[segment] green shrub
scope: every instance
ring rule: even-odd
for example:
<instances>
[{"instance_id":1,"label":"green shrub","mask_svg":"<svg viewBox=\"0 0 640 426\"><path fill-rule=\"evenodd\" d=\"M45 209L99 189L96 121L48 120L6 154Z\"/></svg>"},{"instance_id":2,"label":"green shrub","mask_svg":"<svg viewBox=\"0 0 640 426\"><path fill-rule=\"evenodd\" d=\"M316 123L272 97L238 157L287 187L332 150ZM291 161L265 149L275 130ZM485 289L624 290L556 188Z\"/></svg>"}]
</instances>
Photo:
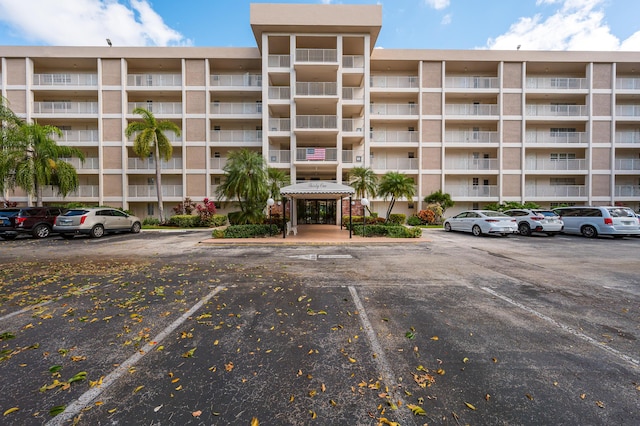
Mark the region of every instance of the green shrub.
<instances>
[{"instance_id":1,"label":"green shrub","mask_svg":"<svg viewBox=\"0 0 640 426\"><path fill-rule=\"evenodd\" d=\"M406 215L404 214L391 214L389 217L389 221L396 224L401 225L405 223L406 221Z\"/></svg>"},{"instance_id":2,"label":"green shrub","mask_svg":"<svg viewBox=\"0 0 640 426\"><path fill-rule=\"evenodd\" d=\"M275 235L281 231L276 225L252 224L248 224L246 225L231 225L224 230L224 238L248 238L263 237L271 235Z\"/></svg>"},{"instance_id":3,"label":"green shrub","mask_svg":"<svg viewBox=\"0 0 640 426\"><path fill-rule=\"evenodd\" d=\"M407 220L407 224L411 226L419 226L423 224L423 221L416 215L411 215Z\"/></svg>"},{"instance_id":4,"label":"green shrub","mask_svg":"<svg viewBox=\"0 0 640 426\"><path fill-rule=\"evenodd\" d=\"M152 217L146 217L143 221L143 226L158 226L160 225L160 221L158 218Z\"/></svg>"},{"instance_id":5,"label":"green shrub","mask_svg":"<svg viewBox=\"0 0 640 426\"><path fill-rule=\"evenodd\" d=\"M225 238L225 230L221 229L214 229L212 232L212 237L215 238L220 239Z\"/></svg>"},{"instance_id":6,"label":"green shrub","mask_svg":"<svg viewBox=\"0 0 640 426\"><path fill-rule=\"evenodd\" d=\"M200 223L199 217L194 215L175 215L170 217L168 221L169 225L178 227L183 228L188 228L199 227Z\"/></svg>"},{"instance_id":7,"label":"green shrub","mask_svg":"<svg viewBox=\"0 0 640 426\"><path fill-rule=\"evenodd\" d=\"M410 228L400 225L378 224L380 225L367 225L364 232L366 237L380 237L403 238L419 238L422 234L422 228ZM356 235L363 235L363 224L353 225L353 233Z\"/></svg>"},{"instance_id":8,"label":"green shrub","mask_svg":"<svg viewBox=\"0 0 640 426\"><path fill-rule=\"evenodd\" d=\"M208 226L217 227L226 225L227 221L227 216L225 215L219 214L215 214L210 218L208 222Z\"/></svg>"}]
</instances>

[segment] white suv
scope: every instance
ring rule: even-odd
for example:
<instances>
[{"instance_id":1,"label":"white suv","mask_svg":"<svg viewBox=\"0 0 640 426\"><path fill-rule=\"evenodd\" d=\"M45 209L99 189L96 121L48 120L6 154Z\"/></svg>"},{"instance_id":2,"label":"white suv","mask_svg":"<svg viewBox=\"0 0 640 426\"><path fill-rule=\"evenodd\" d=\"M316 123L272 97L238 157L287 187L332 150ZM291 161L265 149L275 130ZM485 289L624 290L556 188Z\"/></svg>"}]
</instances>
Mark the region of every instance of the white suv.
<instances>
[{"instance_id":1,"label":"white suv","mask_svg":"<svg viewBox=\"0 0 640 426\"><path fill-rule=\"evenodd\" d=\"M564 223L557 214L550 210L512 209L504 212L507 215L515 218L518 224L519 233L525 236L529 236L534 232L545 233L550 236L553 236L563 231Z\"/></svg>"}]
</instances>

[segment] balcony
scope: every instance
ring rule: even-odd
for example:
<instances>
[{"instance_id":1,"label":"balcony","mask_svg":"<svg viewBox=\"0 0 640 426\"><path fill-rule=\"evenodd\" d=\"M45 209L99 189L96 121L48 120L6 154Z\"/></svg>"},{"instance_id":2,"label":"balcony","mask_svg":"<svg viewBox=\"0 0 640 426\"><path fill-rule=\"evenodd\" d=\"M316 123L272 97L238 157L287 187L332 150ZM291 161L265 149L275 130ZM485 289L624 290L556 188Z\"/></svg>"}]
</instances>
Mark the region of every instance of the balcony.
<instances>
[{"instance_id":1,"label":"balcony","mask_svg":"<svg viewBox=\"0 0 640 426\"><path fill-rule=\"evenodd\" d=\"M445 185L445 192L450 194L453 198L497 198L499 195L498 185L470 185Z\"/></svg>"},{"instance_id":2,"label":"balcony","mask_svg":"<svg viewBox=\"0 0 640 426\"><path fill-rule=\"evenodd\" d=\"M526 169L528 172L535 171L580 171L587 172L587 164L586 159L562 159L554 160L547 158L528 158L526 161Z\"/></svg>"},{"instance_id":3,"label":"balcony","mask_svg":"<svg viewBox=\"0 0 640 426\"><path fill-rule=\"evenodd\" d=\"M296 82L296 96L337 96L337 83L333 82Z\"/></svg>"},{"instance_id":4,"label":"balcony","mask_svg":"<svg viewBox=\"0 0 640 426\"><path fill-rule=\"evenodd\" d=\"M364 88L358 87L343 87L342 92L342 96L343 100L350 100L363 101L364 99Z\"/></svg>"},{"instance_id":5,"label":"balcony","mask_svg":"<svg viewBox=\"0 0 640 426\"><path fill-rule=\"evenodd\" d=\"M180 142L182 141L182 137L181 135L179 136L174 133L175 132L169 131L165 131L164 134L170 142ZM137 132L132 135L131 136L128 140L129 143L133 143L138 133Z\"/></svg>"},{"instance_id":6,"label":"balcony","mask_svg":"<svg viewBox=\"0 0 640 426\"><path fill-rule=\"evenodd\" d=\"M615 185L615 197L640 197L640 185Z\"/></svg>"},{"instance_id":7,"label":"balcony","mask_svg":"<svg viewBox=\"0 0 640 426\"><path fill-rule=\"evenodd\" d=\"M525 192L525 197L544 197L557 198L580 197L587 197L587 187L584 185L541 185L539 186L527 186Z\"/></svg>"},{"instance_id":8,"label":"balcony","mask_svg":"<svg viewBox=\"0 0 640 426\"><path fill-rule=\"evenodd\" d=\"M337 63L337 49L301 49L296 49L296 63Z\"/></svg>"},{"instance_id":9,"label":"balcony","mask_svg":"<svg viewBox=\"0 0 640 426\"><path fill-rule=\"evenodd\" d=\"M383 131L372 131L370 136L371 142L378 143L415 143L419 142L419 133L415 131L396 131L387 130Z\"/></svg>"},{"instance_id":10,"label":"balcony","mask_svg":"<svg viewBox=\"0 0 640 426\"><path fill-rule=\"evenodd\" d=\"M631 117L640 117L640 105L617 105L616 108L616 115L618 116Z\"/></svg>"},{"instance_id":11,"label":"balcony","mask_svg":"<svg viewBox=\"0 0 640 426\"><path fill-rule=\"evenodd\" d=\"M563 90L577 90L588 89L588 83L586 78L560 77L529 77L526 81L526 85L527 89Z\"/></svg>"},{"instance_id":12,"label":"balcony","mask_svg":"<svg viewBox=\"0 0 640 426\"><path fill-rule=\"evenodd\" d=\"M99 140L99 133L97 129L93 130L62 130L62 136L60 136L53 134L52 139L59 143L69 144L80 143L84 143L97 144Z\"/></svg>"},{"instance_id":13,"label":"balcony","mask_svg":"<svg viewBox=\"0 0 640 426\"><path fill-rule=\"evenodd\" d=\"M128 102L128 113L132 115L135 108L143 108L155 114L160 115L178 115L182 114L182 102Z\"/></svg>"},{"instance_id":14,"label":"balcony","mask_svg":"<svg viewBox=\"0 0 640 426\"><path fill-rule=\"evenodd\" d=\"M585 105L563 105L529 104L526 107L526 116L551 117L586 117L588 112L588 107Z\"/></svg>"},{"instance_id":15,"label":"balcony","mask_svg":"<svg viewBox=\"0 0 640 426\"><path fill-rule=\"evenodd\" d=\"M271 86L268 90L268 98L274 100L289 100L291 96L291 91L289 86L281 86L283 87L275 86Z\"/></svg>"},{"instance_id":16,"label":"balcony","mask_svg":"<svg viewBox=\"0 0 640 426\"><path fill-rule=\"evenodd\" d=\"M63 86L61 87L76 86L92 86L97 87L98 83L98 79L97 74L87 73L54 73L48 74L33 74L33 86L51 86L56 87Z\"/></svg>"},{"instance_id":17,"label":"balcony","mask_svg":"<svg viewBox=\"0 0 640 426\"><path fill-rule=\"evenodd\" d=\"M128 198L156 198L157 194L156 185L128 185ZM162 185L162 195L168 197L182 197L183 193L183 189L182 185Z\"/></svg>"},{"instance_id":18,"label":"balcony","mask_svg":"<svg viewBox=\"0 0 640 426\"><path fill-rule=\"evenodd\" d=\"M155 161L152 159L142 159L133 157L135 158L128 158L128 170L142 170L144 171L155 170ZM182 169L182 157L174 157L167 161L161 161L160 166L161 170L178 170Z\"/></svg>"},{"instance_id":19,"label":"balcony","mask_svg":"<svg viewBox=\"0 0 640 426\"><path fill-rule=\"evenodd\" d=\"M44 102L36 101L33 105L33 114L62 114L66 115L75 114L98 114L98 102L77 101L73 102L69 101L48 101Z\"/></svg>"},{"instance_id":20,"label":"balcony","mask_svg":"<svg viewBox=\"0 0 640 426\"><path fill-rule=\"evenodd\" d=\"M72 165L77 171L90 170L98 170L100 167L100 162L98 157L85 157L84 161L82 161L78 158L60 158L60 160L64 161Z\"/></svg>"},{"instance_id":21,"label":"balcony","mask_svg":"<svg viewBox=\"0 0 640 426\"><path fill-rule=\"evenodd\" d=\"M474 131L454 130L445 131L445 142L450 143L474 143L478 144L485 143L495 143L499 142L499 133L495 131Z\"/></svg>"},{"instance_id":22,"label":"balcony","mask_svg":"<svg viewBox=\"0 0 640 426\"><path fill-rule=\"evenodd\" d=\"M414 104L379 104L375 103L370 105L370 111L372 115L395 116L414 116L418 114L418 105Z\"/></svg>"},{"instance_id":23,"label":"balcony","mask_svg":"<svg viewBox=\"0 0 640 426\"><path fill-rule=\"evenodd\" d=\"M291 64L290 55L269 55L268 58L268 67L273 68L290 68L290 62Z\"/></svg>"},{"instance_id":24,"label":"balcony","mask_svg":"<svg viewBox=\"0 0 640 426\"><path fill-rule=\"evenodd\" d=\"M349 133L357 133L361 136L363 136L364 119L361 118L357 119L342 119L342 131Z\"/></svg>"},{"instance_id":25,"label":"balcony","mask_svg":"<svg viewBox=\"0 0 640 426\"><path fill-rule=\"evenodd\" d=\"M290 163L291 159L291 151L289 150L269 150L269 162L272 163Z\"/></svg>"},{"instance_id":26,"label":"balcony","mask_svg":"<svg viewBox=\"0 0 640 426\"><path fill-rule=\"evenodd\" d=\"M348 69L364 69L364 55L343 55L342 60L342 64L343 68Z\"/></svg>"},{"instance_id":27,"label":"balcony","mask_svg":"<svg viewBox=\"0 0 640 426\"><path fill-rule=\"evenodd\" d=\"M623 171L640 171L640 158L616 158L615 161L615 166L616 170Z\"/></svg>"},{"instance_id":28,"label":"balcony","mask_svg":"<svg viewBox=\"0 0 640 426\"><path fill-rule=\"evenodd\" d=\"M296 129L322 129L337 130L337 115L300 115L296 117Z\"/></svg>"},{"instance_id":29,"label":"balcony","mask_svg":"<svg viewBox=\"0 0 640 426\"><path fill-rule=\"evenodd\" d=\"M498 171L498 158L466 158L446 157L445 162L445 168L449 171L453 170L472 171L476 171L480 170L485 171Z\"/></svg>"},{"instance_id":30,"label":"balcony","mask_svg":"<svg viewBox=\"0 0 640 426\"><path fill-rule=\"evenodd\" d=\"M495 89L499 88L499 79L496 77L445 77L445 88L452 89Z\"/></svg>"},{"instance_id":31,"label":"balcony","mask_svg":"<svg viewBox=\"0 0 640 426\"><path fill-rule=\"evenodd\" d=\"M573 144L588 143L588 134L585 132L567 132L533 131L526 131L526 143L553 144Z\"/></svg>"},{"instance_id":32,"label":"balcony","mask_svg":"<svg viewBox=\"0 0 640 426\"><path fill-rule=\"evenodd\" d=\"M337 161L337 148L326 148L311 147L307 148L296 148L296 162L305 162L328 161Z\"/></svg>"},{"instance_id":33,"label":"balcony","mask_svg":"<svg viewBox=\"0 0 640 426\"><path fill-rule=\"evenodd\" d=\"M210 113L213 115L260 115L262 112L262 104L259 102L213 102L211 105L211 109Z\"/></svg>"},{"instance_id":34,"label":"balcony","mask_svg":"<svg viewBox=\"0 0 640 426\"><path fill-rule=\"evenodd\" d=\"M419 88L419 83L418 76L371 76L370 81L370 88L387 88L408 89Z\"/></svg>"},{"instance_id":35,"label":"balcony","mask_svg":"<svg viewBox=\"0 0 640 426\"><path fill-rule=\"evenodd\" d=\"M262 74L253 74L247 73L245 74L215 74L211 75L211 87L237 87L246 88L253 87L257 88L262 87Z\"/></svg>"},{"instance_id":36,"label":"balcony","mask_svg":"<svg viewBox=\"0 0 640 426\"><path fill-rule=\"evenodd\" d=\"M497 104L445 104L445 114L448 115L471 116L497 116L499 113L499 108Z\"/></svg>"},{"instance_id":37,"label":"balcony","mask_svg":"<svg viewBox=\"0 0 640 426\"><path fill-rule=\"evenodd\" d=\"M98 198L100 193L98 185L79 185L78 189L68 194L65 198ZM42 195L44 198L55 197L62 197L54 187L48 186L43 188L42 189Z\"/></svg>"},{"instance_id":38,"label":"balcony","mask_svg":"<svg viewBox=\"0 0 640 426\"><path fill-rule=\"evenodd\" d=\"M343 150L342 153L342 162L344 163L348 163L350 164L354 162L354 151L352 150Z\"/></svg>"},{"instance_id":39,"label":"balcony","mask_svg":"<svg viewBox=\"0 0 640 426\"><path fill-rule=\"evenodd\" d=\"M635 144L640 143L640 129L637 130L623 131L616 132L615 137L615 142L621 144L628 143Z\"/></svg>"},{"instance_id":40,"label":"balcony","mask_svg":"<svg viewBox=\"0 0 640 426\"><path fill-rule=\"evenodd\" d=\"M616 78L616 89L621 90L640 90L640 78L620 77L622 78Z\"/></svg>"},{"instance_id":41,"label":"balcony","mask_svg":"<svg viewBox=\"0 0 640 426\"><path fill-rule=\"evenodd\" d=\"M223 170L227 162L227 157L213 157L215 158L211 158L210 164L210 168L213 170Z\"/></svg>"},{"instance_id":42,"label":"balcony","mask_svg":"<svg viewBox=\"0 0 640 426\"><path fill-rule=\"evenodd\" d=\"M232 143L262 142L262 131L258 130L215 130L211 132L211 142Z\"/></svg>"},{"instance_id":43,"label":"balcony","mask_svg":"<svg viewBox=\"0 0 640 426\"><path fill-rule=\"evenodd\" d=\"M269 118L269 127L270 131L275 132L291 132L291 118Z\"/></svg>"},{"instance_id":44,"label":"balcony","mask_svg":"<svg viewBox=\"0 0 640 426\"><path fill-rule=\"evenodd\" d=\"M371 168L378 170L388 170L392 171L407 170L418 170L419 162L418 158L373 158L371 161Z\"/></svg>"},{"instance_id":45,"label":"balcony","mask_svg":"<svg viewBox=\"0 0 640 426\"><path fill-rule=\"evenodd\" d=\"M176 87L182 85L182 75L179 73L175 74L129 74L127 77L127 85L131 87Z\"/></svg>"}]
</instances>

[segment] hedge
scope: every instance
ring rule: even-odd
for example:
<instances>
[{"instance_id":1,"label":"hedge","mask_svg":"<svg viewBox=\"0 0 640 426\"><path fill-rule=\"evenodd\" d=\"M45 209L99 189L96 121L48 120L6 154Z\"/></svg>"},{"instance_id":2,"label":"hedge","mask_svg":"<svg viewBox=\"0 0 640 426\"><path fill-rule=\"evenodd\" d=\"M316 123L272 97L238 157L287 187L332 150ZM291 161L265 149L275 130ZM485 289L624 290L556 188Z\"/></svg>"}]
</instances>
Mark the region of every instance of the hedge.
<instances>
[{"instance_id":1,"label":"hedge","mask_svg":"<svg viewBox=\"0 0 640 426\"><path fill-rule=\"evenodd\" d=\"M214 230L212 234L213 238L246 238L265 237L271 235L275 235L281 232L281 230L277 225L259 224L248 224L244 225L232 225L223 230Z\"/></svg>"}]
</instances>

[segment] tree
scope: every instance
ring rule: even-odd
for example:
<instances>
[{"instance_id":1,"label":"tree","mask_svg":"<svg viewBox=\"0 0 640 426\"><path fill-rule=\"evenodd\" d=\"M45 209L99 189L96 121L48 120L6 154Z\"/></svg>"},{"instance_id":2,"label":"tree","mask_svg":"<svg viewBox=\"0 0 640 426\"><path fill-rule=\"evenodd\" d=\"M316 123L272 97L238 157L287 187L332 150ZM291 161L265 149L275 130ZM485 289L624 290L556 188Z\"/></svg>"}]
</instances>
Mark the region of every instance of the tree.
<instances>
[{"instance_id":1,"label":"tree","mask_svg":"<svg viewBox=\"0 0 640 426\"><path fill-rule=\"evenodd\" d=\"M266 162L259 153L246 149L230 152L224 168L225 179L217 188L217 196L228 200L235 199L239 205L240 213L236 218L240 223L259 223L263 218L263 210L269 195L269 188Z\"/></svg>"},{"instance_id":2,"label":"tree","mask_svg":"<svg viewBox=\"0 0 640 426\"><path fill-rule=\"evenodd\" d=\"M443 214L449 208L454 207L455 203L451 198L450 194L444 193L440 190L437 190L424 198L424 202L428 204L437 203L442 207Z\"/></svg>"},{"instance_id":3,"label":"tree","mask_svg":"<svg viewBox=\"0 0 640 426\"><path fill-rule=\"evenodd\" d=\"M75 168L63 158L77 157L84 162L84 155L79 149L67 146L59 146L51 137L52 133L61 137L62 131L54 126L23 122L3 133L2 148L0 155L0 192L18 187L22 188L28 195L36 197L36 206L42 206L42 187L49 185L55 187L60 194L65 196L79 187L79 180Z\"/></svg>"},{"instance_id":4,"label":"tree","mask_svg":"<svg viewBox=\"0 0 640 426\"><path fill-rule=\"evenodd\" d=\"M160 221L165 222L162 194L161 173L161 160L167 161L172 158L172 146L170 141L167 137L164 132L169 131L173 132L176 136L180 136L180 130L177 125L167 120L157 121L153 113L143 108L137 107L132 112L142 116L142 121L131 122L125 129L125 135L129 137L137 132L134 142L133 151L141 159L145 159L152 155L155 163L156 182L156 188Z\"/></svg>"},{"instance_id":5,"label":"tree","mask_svg":"<svg viewBox=\"0 0 640 426\"><path fill-rule=\"evenodd\" d=\"M386 201L388 197L391 197L391 201L387 210L385 220L388 222L393 208L397 199L404 197L408 199L412 199L416 192L414 180L410 177L398 172L391 171L386 173L382 178L378 186L377 193Z\"/></svg>"},{"instance_id":6,"label":"tree","mask_svg":"<svg viewBox=\"0 0 640 426\"><path fill-rule=\"evenodd\" d=\"M267 176L269 192L270 197L276 201L281 199L280 190L283 186L287 185L290 181L290 177L282 170L271 167L267 167Z\"/></svg>"},{"instance_id":7,"label":"tree","mask_svg":"<svg viewBox=\"0 0 640 426\"><path fill-rule=\"evenodd\" d=\"M361 199L367 197L365 196L375 197L377 193L377 187L378 179L374 172L371 168L359 167L354 167L349 173L347 178L350 185L354 188L356 197ZM368 206L367 208L371 215L371 211Z\"/></svg>"}]
</instances>

